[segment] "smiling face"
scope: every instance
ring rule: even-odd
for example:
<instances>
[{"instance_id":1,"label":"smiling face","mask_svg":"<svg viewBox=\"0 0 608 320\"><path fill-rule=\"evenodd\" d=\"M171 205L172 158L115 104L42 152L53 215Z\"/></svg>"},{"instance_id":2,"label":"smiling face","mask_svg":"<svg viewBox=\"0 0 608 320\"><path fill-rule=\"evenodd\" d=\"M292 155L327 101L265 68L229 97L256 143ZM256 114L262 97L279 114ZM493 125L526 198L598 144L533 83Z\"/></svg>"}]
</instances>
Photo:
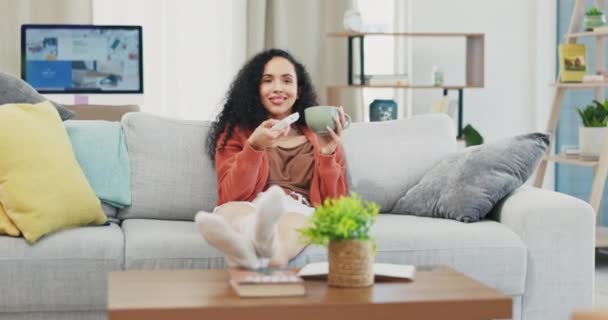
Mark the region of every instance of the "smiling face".
<instances>
[{"instance_id":1,"label":"smiling face","mask_svg":"<svg viewBox=\"0 0 608 320\"><path fill-rule=\"evenodd\" d=\"M295 69L292 63L286 59L281 57L275 57L268 61L265 66L260 85L260 98L264 107L268 113L270 118L281 119L291 114L293 106L297 98L298 92L297 78Z\"/></svg>"}]
</instances>

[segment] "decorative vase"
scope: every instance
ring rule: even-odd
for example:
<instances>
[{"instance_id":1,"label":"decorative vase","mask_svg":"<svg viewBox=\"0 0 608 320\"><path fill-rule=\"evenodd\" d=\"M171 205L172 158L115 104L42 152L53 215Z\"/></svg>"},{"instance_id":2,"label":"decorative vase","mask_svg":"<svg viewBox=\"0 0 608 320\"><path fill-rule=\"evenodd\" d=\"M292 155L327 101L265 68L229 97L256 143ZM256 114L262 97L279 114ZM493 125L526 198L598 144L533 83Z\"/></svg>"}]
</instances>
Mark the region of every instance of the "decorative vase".
<instances>
[{"instance_id":1,"label":"decorative vase","mask_svg":"<svg viewBox=\"0 0 608 320\"><path fill-rule=\"evenodd\" d=\"M370 105L370 121L382 121L393 120L397 119L397 105L395 101L391 100L387 100L375 99Z\"/></svg>"},{"instance_id":2,"label":"decorative vase","mask_svg":"<svg viewBox=\"0 0 608 320\"><path fill-rule=\"evenodd\" d=\"M604 127L579 127L579 141L580 155L583 160L597 160L602 150L604 140L606 136L608 128Z\"/></svg>"},{"instance_id":3,"label":"decorative vase","mask_svg":"<svg viewBox=\"0 0 608 320\"><path fill-rule=\"evenodd\" d=\"M605 15L601 14L603 15L595 15L589 16L585 15L583 19L583 23L585 31L593 31L594 28L602 26L606 24L606 22Z\"/></svg>"},{"instance_id":4,"label":"decorative vase","mask_svg":"<svg viewBox=\"0 0 608 320\"><path fill-rule=\"evenodd\" d=\"M346 288L367 287L373 285L374 281L374 277L373 266L374 262L373 249L373 243L369 240L346 240L338 241L332 240L329 244L329 265L328 282L329 286Z\"/></svg>"}]
</instances>

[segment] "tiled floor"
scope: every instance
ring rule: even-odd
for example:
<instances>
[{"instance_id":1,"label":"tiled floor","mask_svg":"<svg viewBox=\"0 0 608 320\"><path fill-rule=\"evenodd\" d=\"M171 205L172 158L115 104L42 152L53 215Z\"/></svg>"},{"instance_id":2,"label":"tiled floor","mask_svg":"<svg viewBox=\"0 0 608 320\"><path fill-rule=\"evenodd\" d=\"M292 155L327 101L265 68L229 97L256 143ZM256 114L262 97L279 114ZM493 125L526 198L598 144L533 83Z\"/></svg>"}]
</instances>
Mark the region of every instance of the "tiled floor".
<instances>
[{"instance_id":1,"label":"tiled floor","mask_svg":"<svg viewBox=\"0 0 608 320\"><path fill-rule=\"evenodd\" d=\"M595 287L595 307L608 307L608 251L602 251L596 255Z\"/></svg>"}]
</instances>

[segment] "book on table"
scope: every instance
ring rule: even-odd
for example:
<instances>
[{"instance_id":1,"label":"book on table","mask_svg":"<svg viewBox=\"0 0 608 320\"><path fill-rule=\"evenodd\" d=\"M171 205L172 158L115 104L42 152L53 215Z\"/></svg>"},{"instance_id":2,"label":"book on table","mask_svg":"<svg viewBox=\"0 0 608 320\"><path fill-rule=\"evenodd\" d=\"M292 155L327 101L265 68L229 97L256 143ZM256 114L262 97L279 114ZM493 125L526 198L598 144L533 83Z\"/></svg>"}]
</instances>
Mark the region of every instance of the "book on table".
<instances>
[{"instance_id":1,"label":"book on table","mask_svg":"<svg viewBox=\"0 0 608 320\"><path fill-rule=\"evenodd\" d=\"M241 297L267 297L290 296L302 296L306 294L305 284L302 278L297 275L297 270L264 268L265 269L249 270L232 268L228 270L230 277L230 284L237 294Z\"/></svg>"},{"instance_id":2,"label":"book on table","mask_svg":"<svg viewBox=\"0 0 608 320\"><path fill-rule=\"evenodd\" d=\"M404 265L385 263L374 263L373 269L374 275L376 281L403 281L405 280L410 281L414 280L416 267L412 265ZM298 271L298 276L305 279L314 279L325 278L327 275L329 270L329 266L328 262L317 262L308 264Z\"/></svg>"}]
</instances>

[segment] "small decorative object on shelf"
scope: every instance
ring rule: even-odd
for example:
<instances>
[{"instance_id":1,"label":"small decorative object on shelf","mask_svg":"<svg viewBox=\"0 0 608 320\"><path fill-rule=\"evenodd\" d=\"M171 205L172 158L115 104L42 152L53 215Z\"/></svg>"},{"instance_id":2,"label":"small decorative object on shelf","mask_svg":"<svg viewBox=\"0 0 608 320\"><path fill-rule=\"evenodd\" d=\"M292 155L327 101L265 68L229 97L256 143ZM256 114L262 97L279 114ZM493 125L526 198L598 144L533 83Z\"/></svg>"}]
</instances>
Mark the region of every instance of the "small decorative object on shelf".
<instances>
[{"instance_id":1,"label":"small decorative object on shelf","mask_svg":"<svg viewBox=\"0 0 608 320\"><path fill-rule=\"evenodd\" d=\"M407 74L396 74L394 75L372 75L366 76L366 84L374 86L375 85L379 86L386 85L393 86L391 85L400 86L405 86L409 84L409 82Z\"/></svg>"},{"instance_id":2,"label":"small decorative object on shelf","mask_svg":"<svg viewBox=\"0 0 608 320\"><path fill-rule=\"evenodd\" d=\"M344 13L343 20L343 25L345 29L345 30L355 32L362 32L363 30L363 25L361 16L360 12L354 9L349 9Z\"/></svg>"},{"instance_id":3,"label":"small decorative object on shelf","mask_svg":"<svg viewBox=\"0 0 608 320\"><path fill-rule=\"evenodd\" d=\"M562 146L562 152L561 152L566 158L571 159L578 159L580 156L580 149L577 147L579 146L569 145L566 145Z\"/></svg>"},{"instance_id":4,"label":"small decorative object on shelf","mask_svg":"<svg viewBox=\"0 0 608 320\"><path fill-rule=\"evenodd\" d=\"M589 9L585 14L583 19L583 23L585 31L593 31L595 27L600 27L606 24L605 16L602 11L598 8L594 6Z\"/></svg>"},{"instance_id":5,"label":"small decorative object on shelf","mask_svg":"<svg viewBox=\"0 0 608 320\"><path fill-rule=\"evenodd\" d=\"M439 87L443 86L444 78L444 74L442 68L441 68L437 66L433 66L432 73L432 81L433 85Z\"/></svg>"},{"instance_id":6,"label":"small decorative object on shelf","mask_svg":"<svg viewBox=\"0 0 608 320\"><path fill-rule=\"evenodd\" d=\"M608 100L605 100L603 104L595 99L591 104L587 105L585 109L577 108L578 113L581 119L583 126L579 128L579 134L580 156L582 160L597 160L601 152L606 134L608 119Z\"/></svg>"},{"instance_id":7,"label":"small decorative object on shelf","mask_svg":"<svg viewBox=\"0 0 608 320\"><path fill-rule=\"evenodd\" d=\"M370 121L384 121L393 120L397 119L397 105L395 101L389 99L387 100L375 99L370 105Z\"/></svg>"},{"instance_id":8,"label":"small decorative object on shelf","mask_svg":"<svg viewBox=\"0 0 608 320\"><path fill-rule=\"evenodd\" d=\"M374 284L374 273L373 269L375 252L375 244L369 235L369 231L379 212L379 207L376 203L362 201L355 193L350 196L343 196L337 199L326 199L321 206L316 207L307 227L298 230L305 242L309 244L328 245L329 264L328 285L336 287L366 287Z\"/></svg>"},{"instance_id":9,"label":"small decorative object on shelf","mask_svg":"<svg viewBox=\"0 0 608 320\"><path fill-rule=\"evenodd\" d=\"M605 79L604 75L584 75L582 83L600 83L605 81Z\"/></svg>"},{"instance_id":10,"label":"small decorative object on shelf","mask_svg":"<svg viewBox=\"0 0 608 320\"><path fill-rule=\"evenodd\" d=\"M584 44L560 44L558 49L560 70L561 77L560 82L582 82L587 70L586 55L586 49Z\"/></svg>"}]
</instances>

